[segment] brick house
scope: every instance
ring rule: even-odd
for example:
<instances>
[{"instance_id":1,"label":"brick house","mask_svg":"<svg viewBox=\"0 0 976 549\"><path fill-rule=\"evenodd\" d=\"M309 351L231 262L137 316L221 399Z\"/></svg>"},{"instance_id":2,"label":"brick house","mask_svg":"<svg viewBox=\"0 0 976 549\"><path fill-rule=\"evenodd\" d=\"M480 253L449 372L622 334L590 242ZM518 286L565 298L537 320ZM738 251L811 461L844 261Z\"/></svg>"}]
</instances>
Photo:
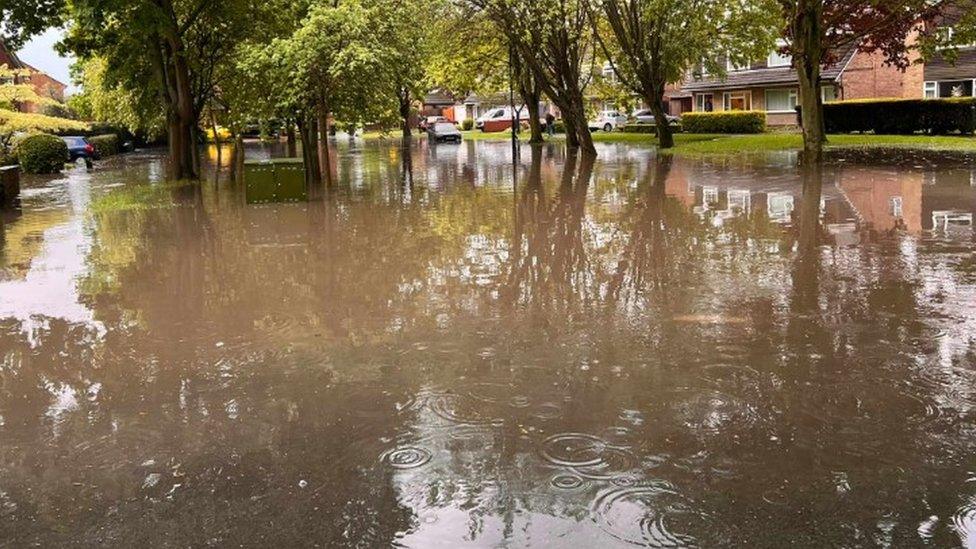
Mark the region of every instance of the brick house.
<instances>
[{"instance_id":1,"label":"brick house","mask_svg":"<svg viewBox=\"0 0 976 549\"><path fill-rule=\"evenodd\" d=\"M693 96L693 111L754 110L767 111L767 123L771 126L787 126L797 124L795 108L798 101L798 78L790 57L773 51L764 59L745 67L738 67L727 61L727 73L724 78L704 74L690 77L682 87L682 91ZM822 96L825 101L877 98L921 98L928 67L914 62L905 72L886 64L881 53L865 53L851 47L834 64L822 70Z\"/></svg>"},{"instance_id":2,"label":"brick house","mask_svg":"<svg viewBox=\"0 0 976 549\"><path fill-rule=\"evenodd\" d=\"M47 97L63 103L65 98L66 85L23 61L17 55L6 48L2 40L0 40L0 65L5 65L9 68L29 71L29 76L15 76L16 83L29 83L37 94L43 97ZM37 112L39 107L31 103L22 103L16 106L21 112Z\"/></svg>"}]
</instances>

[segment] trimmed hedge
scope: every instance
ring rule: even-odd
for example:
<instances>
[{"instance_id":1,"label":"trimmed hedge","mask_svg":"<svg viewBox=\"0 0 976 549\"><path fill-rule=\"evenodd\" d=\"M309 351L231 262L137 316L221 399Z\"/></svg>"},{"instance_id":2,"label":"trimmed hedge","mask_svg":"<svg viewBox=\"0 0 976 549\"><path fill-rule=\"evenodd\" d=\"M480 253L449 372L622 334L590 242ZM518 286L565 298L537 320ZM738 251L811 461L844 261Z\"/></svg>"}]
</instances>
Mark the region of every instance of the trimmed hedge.
<instances>
[{"instance_id":1,"label":"trimmed hedge","mask_svg":"<svg viewBox=\"0 0 976 549\"><path fill-rule=\"evenodd\" d=\"M902 135L918 133L941 135L956 133L971 134L976 130L976 98L862 100L833 102L824 104L825 125L828 133L836 133L873 132L877 134L889 134Z\"/></svg>"},{"instance_id":2,"label":"trimmed hedge","mask_svg":"<svg viewBox=\"0 0 976 549\"><path fill-rule=\"evenodd\" d=\"M475 121L470 118L466 118L468 119L464 119L461 123L461 129L464 131L469 131L473 129L474 127Z\"/></svg>"},{"instance_id":3,"label":"trimmed hedge","mask_svg":"<svg viewBox=\"0 0 976 549\"><path fill-rule=\"evenodd\" d=\"M43 174L60 172L69 157L68 148L64 141L59 137L47 134L35 134L22 139L16 146L16 154L22 170L26 173L32 173Z\"/></svg>"},{"instance_id":4,"label":"trimmed hedge","mask_svg":"<svg viewBox=\"0 0 976 549\"><path fill-rule=\"evenodd\" d=\"M766 113L761 111L722 111L718 112L689 112L682 115L681 121L684 131L688 133L716 133L739 134L757 134L766 132Z\"/></svg>"},{"instance_id":5,"label":"trimmed hedge","mask_svg":"<svg viewBox=\"0 0 976 549\"><path fill-rule=\"evenodd\" d=\"M118 135L113 134L104 134L90 137L86 140L94 147L96 158L102 158L117 154L120 152Z\"/></svg>"}]
</instances>

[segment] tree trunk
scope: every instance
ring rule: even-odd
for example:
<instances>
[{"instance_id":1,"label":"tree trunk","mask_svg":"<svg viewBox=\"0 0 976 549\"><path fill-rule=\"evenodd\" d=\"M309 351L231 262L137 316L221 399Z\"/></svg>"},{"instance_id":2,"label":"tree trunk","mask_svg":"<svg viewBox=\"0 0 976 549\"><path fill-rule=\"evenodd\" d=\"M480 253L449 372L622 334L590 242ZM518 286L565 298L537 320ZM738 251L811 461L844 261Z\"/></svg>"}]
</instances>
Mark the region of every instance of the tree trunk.
<instances>
[{"instance_id":1,"label":"tree trunk","mask_svg":"<svg viewBox=\"0 0 976 549\"><path fill-rule=\"evenodd\" d=\"M297 146L295 130L293 121L290 119L286 119L286 153L289 158L297 157Z\"/></svg>"},{"instance_id":2,"label":"tree trunk","mask_svg":"<svg viewBox=\"0 0 976 549\"><path fill-rule=\"evenodd\" d=\"M409 139L412 135L412 131L410 125L410 92L406 89L401 89L399 95L399 112L402 123L402 137Z\"/></svg>"},{"instance_id":3,"label":"tree trunk","mask_svg":"<svg viewBox=\"0 0 976 549\"><path fill-rule=\"evenodd\" d=\"M317 123L319 135L317 151L318 153L318 162L321 173L321 180L331 184L331 172L330 167L329 144L328 110L324 107L319 109L317 117Z\"/></svg>"},{"instance_id":4,"label":"tree trunk","mask_svg":"<svg viewBox=\"0 0 976 549\"><path fill-rule=\"evenodd\" d=\"M667 117L663 102L663 89L654 89L652 97L644 97L654 115L656 130L660 149L671 149L674 145L674 141L673 132Z\"/></svg>"},{"instance_id":5,"label":"tree trunk","mask_svg":"<svg viewBox=\"0 0 976 549\"><path fill-rule=\"evenodd\" d=\"M231 173L231 180L237 183L242 179L243 175L244 162L245 158L243 138L241 134L237 133L235 139L231 165L230 169Z\"/></svg>"},{"instance_id":6,"label":"tree trunk","mask_svg":"<svg viewBox=\"0 0 976 549\"><path fill-rule=\"evenodd\" d=\"M308 117L304 119L299 118L298 125L299 134L302 144L302 153L305 169L305 178L307 186L319 186L322 181L322 175L319 163L318 148L318 131L316 122L313 117Z\"/></svg>"},{"instance_id":7,"label":"tree trunk","mask_svg":"<svg viewBox=\"0 0 976 549\"><path fill-rule=\"evenodd\" d=\"M539 93L530 93L523 96L523 99L529 112L529 117L530 137L529 144L539 144L544 142L542 126L539 115L540 105Z\"/></svg>"},{"instance_id":8,"label":"tree trunk","mask_svg":"<svg viewBox=\"0 0 976 549\"><path fill-rule=\"evenodd\" d=\"M823 158L823 148L826 140L820 84L821 62L823 53L822 30L823 0L799 0L797 11L792 22L793 28L794 49L797 53L795 61L799 82L799 96L801 107L801 120L804 145L803 163L820 163Z\"/></svg>"},{"instance_id":9,"label":"tree trunk","mask_svg":"<svg viewBox=\"0 0 976 549\"><path fill-rule=\"evenodd\" d=\"M579 138L579 133L577 129L578 125L578 120L571 114L566 111L562 111L564 125L567 144L567 148L574 150L578 149L580 145Z\"/></svg>"}]
</instances>

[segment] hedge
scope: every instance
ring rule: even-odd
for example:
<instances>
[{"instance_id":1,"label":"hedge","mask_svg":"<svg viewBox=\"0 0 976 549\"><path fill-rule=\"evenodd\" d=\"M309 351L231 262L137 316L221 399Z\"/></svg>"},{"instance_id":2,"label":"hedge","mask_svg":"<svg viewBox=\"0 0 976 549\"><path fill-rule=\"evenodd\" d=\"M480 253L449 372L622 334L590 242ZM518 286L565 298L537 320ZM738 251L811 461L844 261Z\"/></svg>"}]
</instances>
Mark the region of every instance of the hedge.
<instances>
[{"instance_id":1,"label":"hedge","mask_svg":"<svg viewBox=\"0 0 976 549\"><path fill-rule=\"evenodd\" d=\"M26 173L56 173L60 171L69 158L67 146L61 138L47 134L35 134L22 139L16 146L16 154L22 170Z\"/></svg>"},{"instance_id":2,"label":"hedge","mask_svg":"<svg viewBox=\"0 0 976 549\"><path fill-rule=\"evenodd\" d=\"M475 121L470 118L466 118L468 119L464 119L461 123L461 129L464 131L469 131L473 129Z\"/></svg>"},{"instance_id":3,"label":"hedge","mask_svg":"<svg viewBox=\"0 0 976 549\"><path fill-rule=\"evenodd\" d=\"M824 107L825 125L828 133L874 132L876 134L912 134L921 132L929 134L942 135L954 133L971 134L976 130L976 98L951 98L949 99L901 99L845 101L826 103Z\"/></svg>"},{"instance_id":4,"label":"hedge","mask_svg":"<svg viewBox=\"0 0 976 549\"><path fill-rule=\"evenodd\" d=\"M118 135L113 134L104 134L90 137L86 140L94 147L96 158L102 158L120 153Z\"/></svg>"},{"instance_id":5,"label":"hedge","mask_svg":"<svg viewBox=\"0 0 976 549\"><path fill-rule=\"evenodd\" d=\"M690 133L717 133L740 134L753 134L764 133L766 129L766 113L761 111L721 111L719 112L691 112L683 114L681 120L684 131Z\"/></svg>"}]
</instances>

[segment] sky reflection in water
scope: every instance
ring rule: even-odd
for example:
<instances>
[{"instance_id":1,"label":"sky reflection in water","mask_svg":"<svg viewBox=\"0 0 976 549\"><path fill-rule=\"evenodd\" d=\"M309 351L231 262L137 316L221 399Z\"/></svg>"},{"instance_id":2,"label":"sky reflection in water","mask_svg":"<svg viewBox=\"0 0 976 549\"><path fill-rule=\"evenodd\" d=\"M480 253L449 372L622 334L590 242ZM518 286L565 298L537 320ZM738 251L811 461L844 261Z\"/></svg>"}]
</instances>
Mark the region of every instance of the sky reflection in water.
<instances>
[{"instance_id":1,"label":"sky reflection in water","mask_svg":"<svg viewBox=\"0 0 976 549\"><path fill-rule=\"evenodd\" d=\"M976 499L972 393L976 322L976 170L959 161L938 168L834 162L818 174L800 171L791 156L657 159L649 149L604 145L595 164L566 156L558 147L525 148L514 176L506 143L417 144L406 158L394 144L341 142L334 163L338 183L325 199L300 205L244 206L224 169L199 187L161 188L158 154L122 157L54 179L27 179L21 210L0 212L0 545L118 545L525 546L907 545L976 543ZM117 197L135 191L153 197L151 209Z\"/></svg>"}]
</instances>

